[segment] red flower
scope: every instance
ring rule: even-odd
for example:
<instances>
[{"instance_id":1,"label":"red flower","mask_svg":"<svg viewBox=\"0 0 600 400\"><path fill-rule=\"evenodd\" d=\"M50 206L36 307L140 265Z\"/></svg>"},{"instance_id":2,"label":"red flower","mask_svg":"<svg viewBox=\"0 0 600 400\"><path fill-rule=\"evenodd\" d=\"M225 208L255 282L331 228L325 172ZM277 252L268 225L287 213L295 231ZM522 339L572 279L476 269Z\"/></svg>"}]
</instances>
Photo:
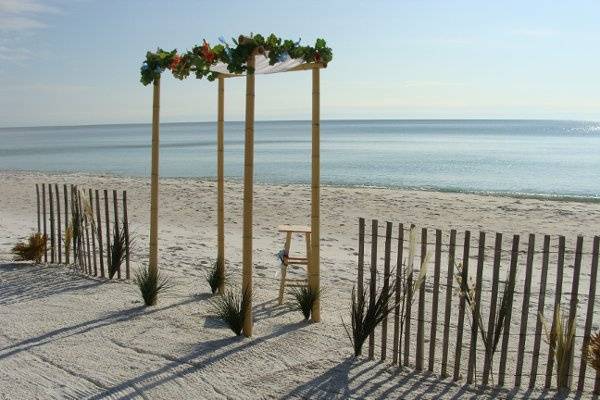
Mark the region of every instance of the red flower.
<instances>
[{"instance_id":1,"label":"red flower","mask_svg":"<svg viewBox=\"0 0 600 400\"><path fill-rule=\"evenodd\" d=\"M175 55L172 60L169 66L169 69L174 70L179 65L182 60L182 57L178 55Z\"/></svg>"},{"instance_id":2,"label":"red flower","mask_svg":"<svg viewBox=\"0 0 600 400\"><path fill-rule=\"evenodd\" d=\"M201 54L204 59L209 63L213 63L215 59L215 54L211 49L209 45L206 41L207 40L203 40L203 45L201 49Z\"/></svg>"}]
</instances>

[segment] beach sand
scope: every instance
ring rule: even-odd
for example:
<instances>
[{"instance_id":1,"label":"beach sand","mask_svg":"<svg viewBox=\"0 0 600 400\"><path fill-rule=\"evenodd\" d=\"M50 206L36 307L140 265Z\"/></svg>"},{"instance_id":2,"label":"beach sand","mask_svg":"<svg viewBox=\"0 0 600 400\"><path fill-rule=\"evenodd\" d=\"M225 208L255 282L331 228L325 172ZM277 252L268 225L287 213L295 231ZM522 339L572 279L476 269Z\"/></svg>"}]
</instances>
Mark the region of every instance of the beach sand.
<instances>
[{"instance_id":1,"label":"beach sand","mask_svg":"<svg viewBox=\"0 0 600 400\"><path fill-rule=\"evenodd\" d=\"M416 373L379 362L352 358L352 349L341 320L349 321L350 294L356 278L358 217L367 218L367 232L372 218L423 227L472 231L475 239L480 229L488 232L491 241L494 232L504 232L508 244L512 234L536 234L565 235L570 249L578 233L588 238L600 231L600 204L377 188L322 187L321 234L322 324L304 323L288 295L284 306L277 305L279 263L275 255L282 247L284 238L277 231L278 224L310 224L310 186L255 184L254 219L254 338L237 338L213 316L205 275L216 254L216 182L196 179L162 179L160 189L159 267L174 285L153 308L143 308L137 287L129 282L106 282L84 276L64 266L34 266L11 262L10 248L36 228L35 183L76 184L86 188L128 190L130 224L136 241L133 257L133 269L147 265L150 180L143 178L26 172L0 172L0 351L0 398L169 398L461 398L526 398L552 398L555 392L500 389L493 391L440 379L437 374ZM231 285L241 284L242 184L232 181L226 183L225 204L226 254ZM521 295L515 296L513 334L521 314ZM536 302L530 308L529 330L535 326ZM514 371L515 352L513 347L507 368ZM577 314L578 325L584 325L585 310ZM582 269L589 277L589 262L585 257ZM554 282L555 270L548 272L549 287ZM569 292L571 278L565 277L564 291ZM588 284L581 284L580 293L587 293ZM540 369L545 370L545 359L540 361ZM540 271L536 260L534 276ZM490 279L487 268L484 283Z\"/></svg>"}]
</instances>

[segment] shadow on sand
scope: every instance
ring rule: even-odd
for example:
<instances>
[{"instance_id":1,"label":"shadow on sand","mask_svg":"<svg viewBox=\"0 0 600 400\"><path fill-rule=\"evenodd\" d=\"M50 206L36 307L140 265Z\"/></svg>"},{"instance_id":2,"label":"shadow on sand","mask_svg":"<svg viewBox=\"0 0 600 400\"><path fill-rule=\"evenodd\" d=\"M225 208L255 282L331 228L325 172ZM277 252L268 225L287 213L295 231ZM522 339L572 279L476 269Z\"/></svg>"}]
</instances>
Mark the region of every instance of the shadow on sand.
<instances>
[{"instance_id":1,"label":"shadow on sand","mask_svg":"<svg viewBox=\"0 0 600 400\"><path fill-rule=\"evenodd\" d=\"M292 390L281 398L290 400L297 399L367 398L381 400L392 398L398 399L411 398L444 398L452 400L467 398L512 398L519 394L521 398L536 399L576 399L582 396L577 393L564 393L543 390L529 391L496 387L490 388L463 384L446 379L442 380L436 375L431 373L400 370L393 367L352 357L349 357L310 381L306 382ZM370 377L363 376L368 372Z\"/></svg>"},{"instance_id":2,"label":"shadow on sand","mask_svg":"<svg viewBox=\"0 0 600 400\"><path fill-rule=\"evenodd\" d=\"M241 337L230 337L207 341L199 344L188 354L172 359L165 365L159 368L145 373L108 388L103 392L91 397L90 400L112 397L126 398L131 395L142 394L146 391L172 381L194 373L200 373L208 367L234 354L248 349L270 340L281 336L307 325L305 321L293 324L283 325L274 330L271 334L253 339L245 339Z\"/></svg>"}]
</instances>

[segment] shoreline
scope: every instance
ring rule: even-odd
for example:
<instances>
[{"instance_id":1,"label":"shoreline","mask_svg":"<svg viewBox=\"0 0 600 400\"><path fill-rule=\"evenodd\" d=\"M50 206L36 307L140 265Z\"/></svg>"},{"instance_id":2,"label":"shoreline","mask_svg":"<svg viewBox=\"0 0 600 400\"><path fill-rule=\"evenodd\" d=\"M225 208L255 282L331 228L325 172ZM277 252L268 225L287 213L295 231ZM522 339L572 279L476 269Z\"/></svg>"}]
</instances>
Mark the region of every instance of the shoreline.
<instances>
[{"instance_id":1,"label":"shoreline","mask_svg":"<svg viewBox=\"0 0 600 400\"><path fill-rule=\"evenodd\" d=\"M393 185L388 186L376 185L335 183L321 181L321 187L354 189L393 190L407 192L442 193L456 195L470 195L495 198L501 198L545 201L600 204L600 196L588 196L569 194L536 193L483 190L467 190L452 188L422 187L399 186ZM53 170L54 171L11 169L0 169L0 174L38 174L54 176L76 176L94 178L120 178L149 180L150 176L111 172L80 172ZM286 182L268 182L255 178L254 184L262 186L287 186L310 187L310 182L292 181ZM201 182L217 182L216 177L208 176L160 176L160 180L189 180ZM243 177L225 177L225 182L241 184L243 181Z\"/></svg>"}]
</instances>

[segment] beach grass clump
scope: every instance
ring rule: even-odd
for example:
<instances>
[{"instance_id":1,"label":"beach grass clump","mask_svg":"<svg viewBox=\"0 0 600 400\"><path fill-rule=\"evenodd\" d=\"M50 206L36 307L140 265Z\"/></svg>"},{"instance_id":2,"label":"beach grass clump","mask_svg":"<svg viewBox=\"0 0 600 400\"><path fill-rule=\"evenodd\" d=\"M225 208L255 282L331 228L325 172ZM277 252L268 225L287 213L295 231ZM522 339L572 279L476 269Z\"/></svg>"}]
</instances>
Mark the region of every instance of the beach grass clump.
<instances>
[{"instance_id":1,"label":"beach grass clump","mask_svg":"<svg viewBox=\"0 0 600 400\"><path fill-rule=\"evenodd\" d=\"M600 372L600 331L591 334L587 346L585 350L585 357L588 364L594 369L598 372Z\"/></svg>"},{"instance_id":2,"label":"beach grass clump","mask_svg":"<svg viewBox=\"0 0 600 400\"><path fill-rule=\"evenodd\" d=\"M218 318L222 320L237 336L241 335L243 328L245 314L251 302L251 292L247 290L243 292L231 290L227 290L222 296L219 296L214 300L213 305L214 311Z\"/></svg>"},{"instance_id":3,"label":"beach grass clump","mask_svg":"<svg viewBox=\"0 0 600 400\"><path fill-rule=\"evenodd\" d=\"M310 318L313 307L316 301L320 298L321 292L318 288L314 289L309 286L303 286L295 289L292 293L296 301L296 306L297 310L301 311L303 315L305 320L307 320Z\"/></svg>"},{"instance_id":4,"label":"beach grass clump","mask_svg":"<svg viewBox=\"0 0 600 400\"><path fill-rule=\"evenodd\" d=\"M351 333L348 329L344 323L349 339L352 343L355 357L361 356L364 343L373 332L378 325L393 311L394 307L391 301L395 292L393 284L386 287L382 287L376 295L375 301L370 302L365 289L359 291L353 288L352 293L351 316Z\"/></svg>"},{"instance_id":5,"label":"beach grass clump","mask_svg":"<svg viewBox=\"0 0 600 400\"><path fill-rule=\"evenodd\" d=\"M113 279L114 275L119 271L122 265L126 258L126 240L125 229L122 224L120 230L115 224L113 231L112 244L111 242L110 247L111 261L108 266L109 278Z\"/></svg>"},{"instance_id":6,"label":"beach grass clump","mask_svg":"<svg viewBox=\"0 0 600 400\"><path fill-rule=\"evenodd\" d=\"M146 267L137 271L134 281L140 290L145 306L154 306L157 302L159 294L170 288L171 284L168 278L162 276L157 270Z\"/></svg>"},{"instance_id":7,"label":"beach grass clump","mask_svg":"<svg viewBox=\"0 0 600 400\"><path fill-rule=\"evenodd\" d=\"M63 239L65 250L66 259L70 259L72 240L73 242L73 226L72 222L69 222L65 231Z\"/></svg>"},{"instance_id":8,"label":"beach grass clump","mask_svg":"<svg viewBox=\"0 0 600 400\"><path fill-rule=\"evenodd\" d=\"M485 356L489 366L489 370L493 382L493 360L504 329L505 321L510 310L515 289L515 279L511 279L510 273L506 280L499 308L497 312L492 318L492 323L487 331L481 313L481 304L477 304L476 299L476 287L472 280L463 280L462 276L463 270L463 266L461 262L456 265L457 272L455 275L459 288L459 296L464 297L471 314L471 327L477 320L478 332L485 348Z\"/></svg>"},{"instance_id":9,"label":"beach grass clump","mask_svg":"<svg viewBox=\"0 0 600 400\"><path fill-rule=\"evenodd\" d=\"M560 306L558 306L555 311L551 329L548 328L548 324L544 317L540 313L540 316L549 345L552 356L553 354L556 371L557 387L560 389L568 389L569 383L569 373L570 363L575 336L576 327L574 318L569 322L567 317L562 314Z\"/></svg>"},{"instance_id":10,"label":"beach grass clump","mask_svg":"<svg viewBox=\"0 0 600 400\"><path fill-rule=\"evenodd\" d=\"M416 294L424 283L427 275L430 253L426 253L422 262L416 278L414 278L414 262L416 251L416 230L414 226L410 228L409 241L409 253L408 257L399 268L404 268L400 282L395 279L387 285L382 285L375 295L373 299L369 298L365 290L357 290L353 287L351 310L351 330L344 324L348 336L353 345L355 357L361 356L364 343L382 321L389 316L392 311L398 308L400 325L399 330L401 338L405 326L410 316L408 312L409 307L413 304L416 298ZM394 272L390 271L390 276L394 276ZM399 286L399 293L395 290Z\"/></svg>"},{"instance_id":11,"label":"beach grass clump","mask_svg":"<svg viewBox=\"0 0 600 400\"><path fill-rule=\"evenodd\" d=\"M218 259L213 263L212 267L207 274L206 279L211 289L212 294L215 294L218 290L224 286L226 279L224 268L224 264L222 260Z\"/></svg>"},{"instance_id":12,"label":"beach grass clump","mask_svg":"<svg viewBox=\"0 0 600 400\"><path fill-rule=\"evenodd\" d=\"M29 235L27 242L20 242L15 245L12 249L12 253L16 256L15 259L17 261L32 261L35 263L41 263L46 248L47 242L47 235L43 235L39 233Z\"/></svg>"}]
</instances>

